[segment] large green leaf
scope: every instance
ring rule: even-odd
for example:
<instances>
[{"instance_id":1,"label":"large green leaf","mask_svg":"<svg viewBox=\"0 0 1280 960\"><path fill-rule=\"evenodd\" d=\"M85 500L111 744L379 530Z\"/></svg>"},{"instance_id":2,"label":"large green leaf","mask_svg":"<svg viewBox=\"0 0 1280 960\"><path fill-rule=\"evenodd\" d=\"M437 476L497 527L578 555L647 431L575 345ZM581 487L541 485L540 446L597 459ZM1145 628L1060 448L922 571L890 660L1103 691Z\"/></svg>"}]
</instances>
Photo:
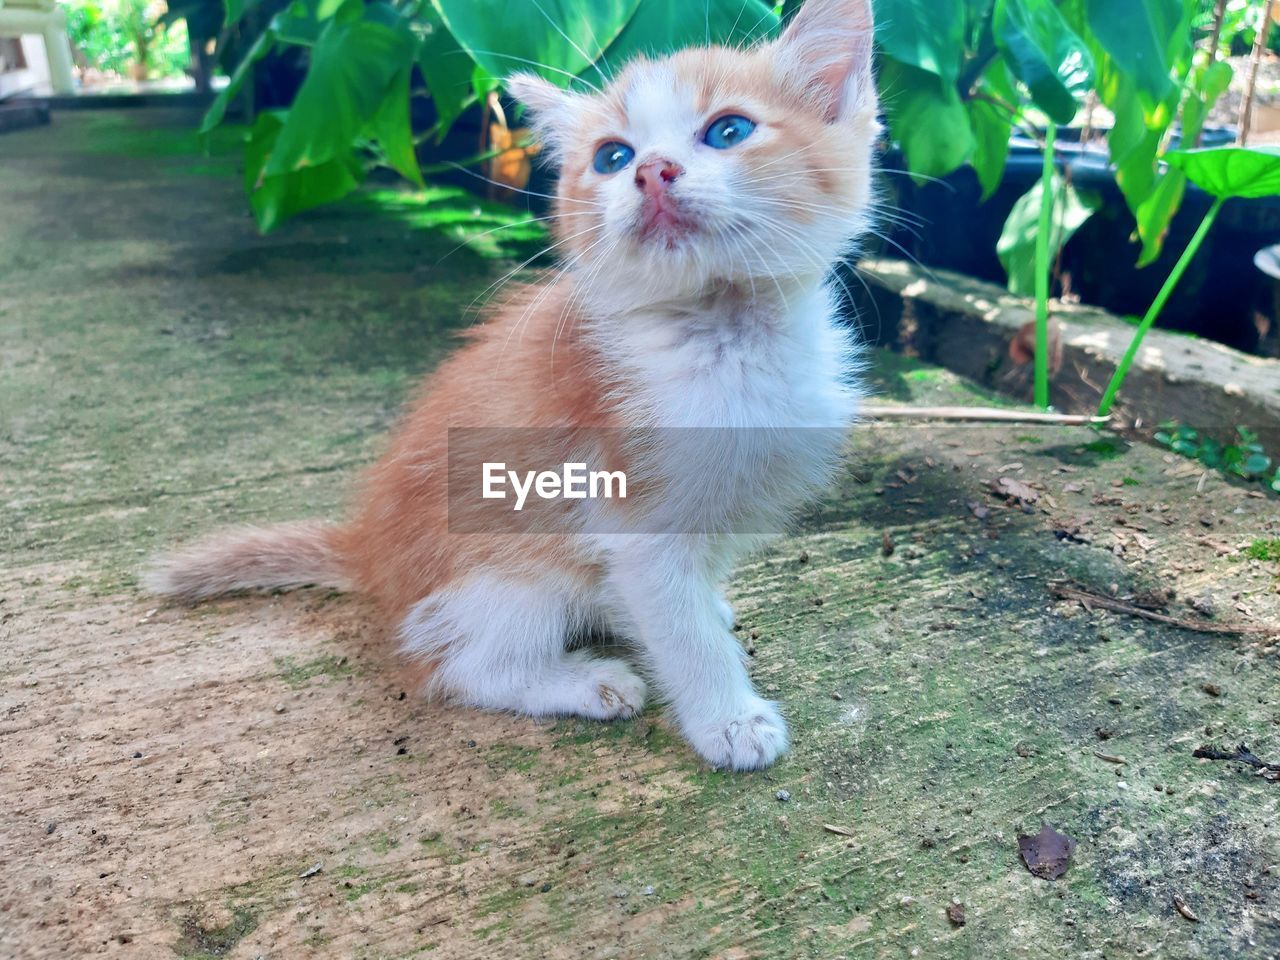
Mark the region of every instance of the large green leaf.
<instances>
[{"instance_id":1,"label":"large green leaf","mask_svg":"<svg viewBox=\"0 0 1280 960\"><path fill-rule=\"evenodd\" d=\"M418 55L418 66L425 80L437 113L436 140L441 141L457 118L466 108L472 97L472 79L476 64L469 54L460 46L433 7L428 7L422 14L426 29Z\"/></svg>"},{"instance_id":2,"label":"large green leaf","mask_svg":"<svg viewBox=\"0 0 1280 960\"><path fill-rule=\"evenodd\" d=\"M1177 94L1177 86L1170 77L1174 67L1190 50L1189 16L1193 5L1182 0L1085 0L1085 18L1095 37L1125 75L1134 83L1148 113L1153 113Z\"/></svg>"},{"instance_id":3,"label":"large green leaf","mask_svg":"<svg viewBox=\"0 0 1280 960\"><path fill-rule=\"evenodd\" d=\"M607 49L600 62L606 73L617 70L629 59L639 54L661 54L686 47L708 43L741 46L755 40L770 36L777 31L780 22L771 5L757 0L640 0L637 9L617 38Z\"/></svg>"},{"instance_id":4,"label":"large green leaf","mask_svg":"<svg viewBox=\"0 0 1280 960\"><path fill-rule=\"evenodd\" d=\"M982 100L972 100L967 104L975 145L971 161L982 187L982 200L988 199L1001 184L1008 156L1012 124L1010 116L1003 108Z\"/></svg>"},{"instance_id":5,"label":"large green leaf","mask_svg":"<svg viewBox=\"0 0 1280 960\"><path fill-rule=\"evenodd\" d=\"M416 54L417 38L402 17L376 3L366 8L361 19L346 21L339 17L328 22L314 48L307 74L281 129L264 171L268 177L323 164L348 154L358 133L378 114L396 78L404 75Z\"/></svg>"},{"instance_id":6,"label":"large green leaf","mask_svg":"<svg viewBox=\"0 0 1280 960\"><path fill-rule=\"evenodd\" d=\"M320 164L274 176L267 175L266 171L280 134L287 122L287 115L273 110L259 115L252 130L246 149L245 185L253 212L261 230L267 232L292 215L340 199L358 186L363 174L362 168L352 150Z\"/></svg>"},{"instance_id":7,"label":"large green leaf","mask_svg":"<svg viewBox=\"0 0 1280 960\"><path fill-rule=\"evenodd\" d=\"M996 0L993 16L993 32L1013 74L1028 88L1034 101L1055 123L1066 124L1074 119L1078 106L1077 97L1083 96L1091 81L1091 59L1083 41L1077 36L1054 6L1044 0Z\"/></svg>"},{"instance_id":8,"label":"large green leaf","mask_svg":"<svg viewBox=\"0 0 1280 960\"><path fill-rule=\"evenodd\" d=\"M881 61L878 77L883 100L886 105L891 135L901 146L909 170L920 177L943 177L964 165L974 153L976 145L968 111L952 84L944 83L936 74L883 57Z\"/></svg>"},{"instance_id":9,"label":"large green leaf","mask_svg":"<svg viewBox=\"0 0 1280 960\"><path fill-rule=\"evenodd\" d=\"M1034 296L1036 287L1036 245L1044 184L1038 182L1016 202L1006 222L997 246L997 253L1007 272L1009 290L1017 295ZM1061 249L1102 204L1097 196L1076 190L1055 173L1051 185L1053 200L1053 216L1049 239L1051 256Z\"/></svg>"},{"instance_id":10,"label":"large green leaf","mask_svg":"<svg viewBox=\"0 0 1280 960\"><path fill-rule=\"evenodd\" d=\"M1197 150L1171 151L1165 158L1170 165L1181 171L1194 183L1217 198L1258 198L1280 194L1280 147L1271 146L1241 147L1229 146Z\"/></svg>"},{"instance_id":11,"label":"large green leaf","mask_svg":"<svg viewBox=\"0 0 1280 960\"><path fill-rule=\"evenodd\" d=\"M896 0L877 9L876 26L876 39L882 49L898 63L937 75L949 86L955 86L964 52L965 5L954 0Z\"/></svg>"},{"instance_id":12,"label":"large green leaf","mask_svg":"<svg viewBox=\"0 0 1280 960\"><path fill-rule=\"evenodd\" d=\"M387 94L370 124L370 132L377 141L388 165L420 188L425 187L416 154L410 115L410 89L411 67L405 67L392 81Z\"/></svg>"},{"instance_id":13,"label":"large green leaf","mask_svg":"<svg viewBox=\"0 0 1280 960\"><path fill-rule=\"evenodd\" d=\"M979 95L969 100L967 104L975 145L971 161L983 190L982 200L986 201L996 190L1002 181L1010 148L1010 141L1014 120L1008 106L1016 102L1017 98L1014 82L1002 57L998 57L992 61L979 80L977 91Z\"/></svg>"},{"instance_id":14,"label":"large green leaf","mask_svg":"<svg viewBox=\"0 0 1280 960\"><path fill-rule=\"evenodd\" d=\"M640 0L490 0L431 0L455 39L492 77L503 77L527 69L563 86L588 67L613 43L636 11Z\"/></svg>"},{"instance_id":15,"label":"large green leaf","mask_svg":"<svg viewBox=\"0 0 1280 960\"><path fill-rule=\"evenodd\" d=\"M1187 177L1181 170L1170 168L1159 174L1151 191L1134 206L1133 211L1137 225L1137 232L1144 248L1136 265L1141 268L1153 263L1160 255L1170 227L1185 195ZM1192 73L1189 88L1183 102L1180 135L1184 143L1191 144L1196 141L1213 106L1230 85L1234 70L1226 62L1218 61L1209 65L1196 68Z\"/></svg>"}]
</instances>

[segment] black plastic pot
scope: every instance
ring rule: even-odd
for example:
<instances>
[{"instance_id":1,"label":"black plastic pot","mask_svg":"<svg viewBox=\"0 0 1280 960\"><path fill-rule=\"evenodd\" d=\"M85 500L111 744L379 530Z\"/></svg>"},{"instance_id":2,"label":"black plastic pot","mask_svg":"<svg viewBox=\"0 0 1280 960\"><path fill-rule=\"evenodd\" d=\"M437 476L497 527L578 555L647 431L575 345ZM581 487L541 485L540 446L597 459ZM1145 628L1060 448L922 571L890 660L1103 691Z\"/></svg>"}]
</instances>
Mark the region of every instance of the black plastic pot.
<instances>
[{"instance_id":1,"label":"black plastic pot","mask_svg":"<svg viewBox=\"0 0 1280 960\"><path fill-rule=\"evenodd\" d=\"M1071 140L1079 131L1063 130L1059 143L1074 186L1100 194L1103 204L1067 245L1061 258L1064 279L1082 300L1121 315L1141 315L1149 306L1211 204L1210 195L1191 185L1173 222L1162 256L1147 268L1137 269L1141 246L1133 239L1136 225L1115 182L1103 144L1082 147ZM884 252L903 248L925 265L955 270L1002 285L1006 277L995 251L1004 223L1015 202L1041 177L1042 154L1034 142L1015 139L1003 181L994 195L983 204L977 177L968 167L937 183L918 185L905 173L900 156L886 155L887 183L899 207L924 223L922 227L895 227ZM1192 333L1251 352L1258 350L1260 335L1254 313L1270 314L1275 308L1266 281L1252 263L1257 250L1280 241L1280 197L1228 203L1160 319L1160 326ZM1204 145L1232 140L1229 131L1208 131Z\"/></svg>"}]
</instances>

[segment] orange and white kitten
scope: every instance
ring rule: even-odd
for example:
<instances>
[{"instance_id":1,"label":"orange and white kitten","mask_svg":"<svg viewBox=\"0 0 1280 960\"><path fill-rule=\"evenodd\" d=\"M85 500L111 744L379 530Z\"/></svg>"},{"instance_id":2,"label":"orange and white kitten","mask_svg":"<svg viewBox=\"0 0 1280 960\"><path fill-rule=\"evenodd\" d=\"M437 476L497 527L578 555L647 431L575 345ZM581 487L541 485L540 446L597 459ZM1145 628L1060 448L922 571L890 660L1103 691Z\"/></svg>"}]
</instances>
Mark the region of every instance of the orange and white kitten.
<instances>
[{"instance_id":1,"label":"orange and white kitten","mask_svg":"<svg viewBox=\"0 0 1280 960\"><path fill-rule=\"evenodd\" d=\"M711 765L741 770L765 767L787 749L789 734L777 708L753 689L722 589L738 560L831 480L856 403L847 333L837 322L829 272L864 228L870 203L871 154L878 127L871 59L873 26L869 0L808 0L780 39L748 49L704 48L633 62L597 94L568 92L531 75L515 76L508 87L531 110L537 134L559 169L555 234L565 259L556 277L507 301L431 376L385 456L372 469L346 524L301 523L228 531L164 558L147 575L151 590L189 601L239 590L323 584L366 592L384 607L409 658L428 667L427 689L480 708L607 719L632 716L644 706L647 684L629 663L571 647L584 628L602 628L634 645L641 666L689 742ZM564 438L580 427L644 433L648 441L626 450L543 449L548 463L621 461L646 478L644 494L627 501L565 500L570 528L556 533L451 530L448 485L450 428L556 428ZM712 431L705 442L680 441L682 427Z\"/></svg>"}]
</instances>

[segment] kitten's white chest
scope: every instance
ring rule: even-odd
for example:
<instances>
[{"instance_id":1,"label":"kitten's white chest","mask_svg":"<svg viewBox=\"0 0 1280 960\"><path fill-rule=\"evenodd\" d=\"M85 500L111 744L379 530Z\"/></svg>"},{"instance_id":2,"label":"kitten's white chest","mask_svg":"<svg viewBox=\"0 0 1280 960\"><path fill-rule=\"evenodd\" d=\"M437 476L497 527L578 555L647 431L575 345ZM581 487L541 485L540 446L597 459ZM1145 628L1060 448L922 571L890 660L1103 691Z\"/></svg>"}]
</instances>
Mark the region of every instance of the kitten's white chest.
<instances>
[{"instance_id":1,"label":"kitten's white chest","mask_svg":"<svg viewBox=\"0 0 1280 960\"><path fill-rule=\"evenodd\" d=\"M653 426L771 430L844 427L853 419L855 395L848 382L851 347L847 333L833 322L833 306L827 290L819 288L791 299L785 307L732 302L717 304L703 316L693 312L643 317L629 333L629 360L638 371L636 404Z\"/></svg>"},{"instance_id":2,"label":"kitten's white chest","mask_svg":"<svg viewBox=\"0 0 1280 960\"><path fill-rule=\"evenodd\" d=\"M684 313L634 318L622 339L632 388L624 402L631 425L649 430L657 440L649 466L672 493L661 508L671 529L735 529L758 533L777 529L788 511L826 486L836 466L855 410L856 391L849 382L851 348L847 333L833 323L831 299L820 287L805 296L792 298L789 313L731 315Z\"/></svg>"}]
</instances>

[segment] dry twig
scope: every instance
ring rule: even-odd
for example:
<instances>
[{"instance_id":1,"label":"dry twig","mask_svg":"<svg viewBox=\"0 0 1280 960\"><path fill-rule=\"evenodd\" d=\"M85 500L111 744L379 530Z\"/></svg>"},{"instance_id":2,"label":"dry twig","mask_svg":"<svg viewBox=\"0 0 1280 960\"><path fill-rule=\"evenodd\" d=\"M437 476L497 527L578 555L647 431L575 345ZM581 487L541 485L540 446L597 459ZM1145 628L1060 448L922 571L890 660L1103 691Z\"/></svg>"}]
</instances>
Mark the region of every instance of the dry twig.
<instances>
[{"instance_id":1,"label":"dry twig","mask_svg":"<svg viewBox=\"0 0 1280 960\"><path fill-rule=\"evenodd\" d=\"M1032 423L1066 425L1106 424L1112 418L1083 415L1057 414L996 408L955 406L923 407L880 405L865 405L861 410L863 418L881 420L910 419L925 419L979 422Z\"/></svg>"},{"instance_id":2,"label":"dry twig","mask_svg":"<svg viewBox=\"0 0 1280 960\"><path fill-rule=\"evenodd\" d=\"M1088 609L1096 607L1165 624L1186 630L1203 633L1237 635L1254 635L1280 632L1277 628L1247 624L1217 623L1201 620L1188 620L1159 613L1099 594L1070 587L1064 584L1051 582L1048 586L1051 593L1057 598L1077 601Z\"/></svg>"}]
</instances>

